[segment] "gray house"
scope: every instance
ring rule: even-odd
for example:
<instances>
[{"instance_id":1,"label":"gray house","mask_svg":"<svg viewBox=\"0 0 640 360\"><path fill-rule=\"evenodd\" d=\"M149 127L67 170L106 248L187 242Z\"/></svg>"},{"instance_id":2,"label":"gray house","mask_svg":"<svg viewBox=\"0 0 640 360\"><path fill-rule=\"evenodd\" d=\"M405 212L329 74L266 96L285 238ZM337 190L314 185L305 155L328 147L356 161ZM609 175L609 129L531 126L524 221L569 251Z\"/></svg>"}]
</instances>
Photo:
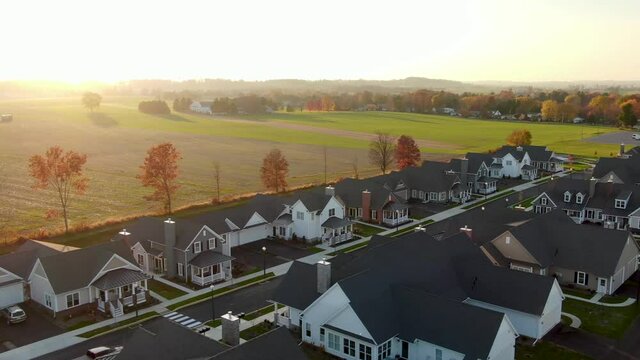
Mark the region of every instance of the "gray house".
<instances>
[{"instance_id":1,"label":"gray house","mask_svg":"<svg viewBox=\"0 0 640 360\"><path fill-rule=\"evenodd\" d=\"M494 263L520 271L555 277L560 284L569 285L594 291L605 294L612 294L637 271L640 249L630 232L605 229L601 227L575 224L562 210L555 210L506 231L484 246L496 248L498 255L488 256ZM489 249L485 254L497 254Z\"/></svg>"}]
</instances>

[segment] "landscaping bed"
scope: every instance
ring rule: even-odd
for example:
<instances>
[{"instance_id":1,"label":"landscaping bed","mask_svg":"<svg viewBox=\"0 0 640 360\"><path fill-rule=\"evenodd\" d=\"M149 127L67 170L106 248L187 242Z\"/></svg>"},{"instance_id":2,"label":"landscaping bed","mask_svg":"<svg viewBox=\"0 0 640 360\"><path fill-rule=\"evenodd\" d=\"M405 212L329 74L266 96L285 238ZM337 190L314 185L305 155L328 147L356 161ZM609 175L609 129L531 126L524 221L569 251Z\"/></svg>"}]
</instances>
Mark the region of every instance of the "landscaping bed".
<instances>
[{"instance_id":1,"label":"landscaping bed","mask_svg":"<svg viewBox=\"0 0 640 360\"><path fill-rule=\"evenodd\" d=\"M609 307L572 299L566 299L563 303L563 311L577 316L582 322L581 328L587 331L597 334L616 339L622 338L627 329L640 313L640 307L635 303L629 306L623 307Z\"/></svg>"},{"instance_id":2,"label":"landscaping bed","mask_svg":"<svg viewBox=\"0 0 640 360\"><path fill-rule=\"evenodd\" d=\"M386 230L381 229L377 227L366 225L359 223L354 223L353 227L354 229L354 233L362 237L367 237L372 236Z\"/></svg>"},{"instance_id":3,"label":"landscaping bed","mask_svg":"<svg viewBox=\"0 0 640 360\"><path fill-rule=\"evenodd\" d=\"M250 340L256 337L266 333L275 328L271 322L265 321L244 330L240 331L240 337L245 340Z\"/></svg>"}]
</instances>

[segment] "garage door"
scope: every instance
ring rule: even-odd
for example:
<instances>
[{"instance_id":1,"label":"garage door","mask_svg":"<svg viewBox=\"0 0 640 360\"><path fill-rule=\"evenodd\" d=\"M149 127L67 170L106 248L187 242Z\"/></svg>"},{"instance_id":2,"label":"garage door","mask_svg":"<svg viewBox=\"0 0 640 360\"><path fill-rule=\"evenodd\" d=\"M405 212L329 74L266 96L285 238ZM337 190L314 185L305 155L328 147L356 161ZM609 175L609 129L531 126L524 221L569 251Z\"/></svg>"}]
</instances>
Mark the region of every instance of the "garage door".
<instances>
[{"instance_id":1,"label":"garage door","mask_svg":"<svg viewBox=\"0 0 640 360\"><path fill-rule=\"evenodd\" d=\"M22 282L17 282L2 286L0 284L0 309L16 304L24 302L24 295L23 286Z\"/></svg>"},{"instance_id":2,"label":"garage door","mask_svg":"<svg viewBox=\"0 0 640 360\"><path fill-rule=\"evenodd\" d=\"M239 233L239 244L241 245L253 242L259 240L263 239L270 235L269 232L269 225L260 225L241 230Z\"/></svg>"}]
</instances>

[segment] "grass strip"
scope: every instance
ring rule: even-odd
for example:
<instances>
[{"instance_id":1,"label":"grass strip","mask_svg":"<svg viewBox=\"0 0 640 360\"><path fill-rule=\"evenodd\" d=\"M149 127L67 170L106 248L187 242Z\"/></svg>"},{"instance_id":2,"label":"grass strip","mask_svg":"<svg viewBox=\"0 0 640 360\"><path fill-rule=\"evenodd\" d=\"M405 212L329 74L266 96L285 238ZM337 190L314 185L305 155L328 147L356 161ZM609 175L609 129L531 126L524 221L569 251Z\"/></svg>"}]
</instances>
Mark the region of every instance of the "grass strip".
<instances>
[{"instance_id":1,"label":"grass strip","mask_svg":"<svg viewBox=\"0 0 640 360\"><path fill-rule=\"evenodd\" d=\"M271 278L275 276L274 272L269 272L269 273L250 279L242 281L226 287L218 289L213 291L213 296L214 298L237 290L246 286L263 281L263 280ZM203 301L212 297L212 292L205 292L205 293L186 299L171 305L167 306L167 309L172 310L176 310L191 304Z\"/></svg>"},{"instance_id":2,"label":"grass strip","mask_svg":"<svg viewBox=\"0 0 640 360\"><path fill-rule=\"evenodd\" d=\"M515 190L508 190L506 191L498 194L488 198L485 200L478 203L475 203L461 208L464 210L470 210L487 204L499 199L503 198L516 192Z\"/></svg>"},{"instance_id":3,"label":"grass strip","mask_svg":"<svg viewBox=\"0 0 640 360\"><path fill-rule=\"evenodd\" d=\"M266 333L273 329L272 323L262 322L254 326L241 331L240 333L240 337L245 340L250 340L261 335Z\"/></svg>"},{"instance_id":4,"label":"grass strip","mask_svg":"<svg viewBox=\"0 0 640 360\"><path fill-rule=\"evenodd\" d=\"M423 221L401 230L399 230L388 235L388 236L395 237L403 235L412 232L419 226L425 226L430 224L434 222L433 220L429 219L424 221Z\"/></svg>"},{"instance_id":5,"label":"grass strip","mask_svg":"<svg viewBox=\"0 0 640 360\"><path fill-rule=\"evenodd\" d=\"M84 338L91 338L102 334L108 332L114 331L135 323L142 322L151 318L159 316L158 312L152 311L141 315L109 325L102 327L77 335Z\"/></svg>"},{"instance_id":6,"label":"grass strip","mask_svg":"<svg viewBox=\"0 0 640 360\"><path fill-rule=\"evenodd\" d=\"M166 284L154 279L149 279L148 284L149 290L150 290L165 298L170 300L184 295L186 294L186 292Z\"/></svg>"}]
</instances>

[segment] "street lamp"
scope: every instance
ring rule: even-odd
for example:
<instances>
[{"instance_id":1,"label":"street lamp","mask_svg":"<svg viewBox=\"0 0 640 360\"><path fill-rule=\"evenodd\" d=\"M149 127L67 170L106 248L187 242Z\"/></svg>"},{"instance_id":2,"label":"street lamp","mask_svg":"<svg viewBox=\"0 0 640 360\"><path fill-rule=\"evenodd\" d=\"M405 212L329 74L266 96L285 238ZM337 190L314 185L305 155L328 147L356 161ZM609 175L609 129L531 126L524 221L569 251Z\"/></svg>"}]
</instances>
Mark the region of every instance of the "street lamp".
<instances>
[{"instance_id":1,"label":"street lamp","mask_svg":"<svg viewBox=\"0 0 640 360\"><path fill-rule=\"evenodd\" d=\"M399 210L396 210L396 233L399 229L399 221L400 219Z\"/></svg>"},{"instance_id":2,"label":"street lamp","mask_svg":"<svg viewBox=\"0 0 640 360\"><path fill-rule=\"evenodd\" d=\"M488 182L485 182L484 185L485 185L484 192L484 200L486 200L487 196L488 186Z\"/></svg>"},{"instance_id":3,"label":"street lamp","mask_svg":"<svg viewBox=\"0 0 640 360\"><path fill-rule=\"evenodd\" d=\"M266 276L266 250L267 250L265 246L262 247L263 257L263 276Z\"/></svg>"},{"instance_id":4,"label":"street lamp","mask_svg":"<svg viewBox=\"0 0 640 360\"><path fill-rule=\"evenodd\" d=\"M211 307L212 321L216 320L215 319L215 315L214 298L214 284L210 285L211 293Z\"/></svg>"}]
</instances>

